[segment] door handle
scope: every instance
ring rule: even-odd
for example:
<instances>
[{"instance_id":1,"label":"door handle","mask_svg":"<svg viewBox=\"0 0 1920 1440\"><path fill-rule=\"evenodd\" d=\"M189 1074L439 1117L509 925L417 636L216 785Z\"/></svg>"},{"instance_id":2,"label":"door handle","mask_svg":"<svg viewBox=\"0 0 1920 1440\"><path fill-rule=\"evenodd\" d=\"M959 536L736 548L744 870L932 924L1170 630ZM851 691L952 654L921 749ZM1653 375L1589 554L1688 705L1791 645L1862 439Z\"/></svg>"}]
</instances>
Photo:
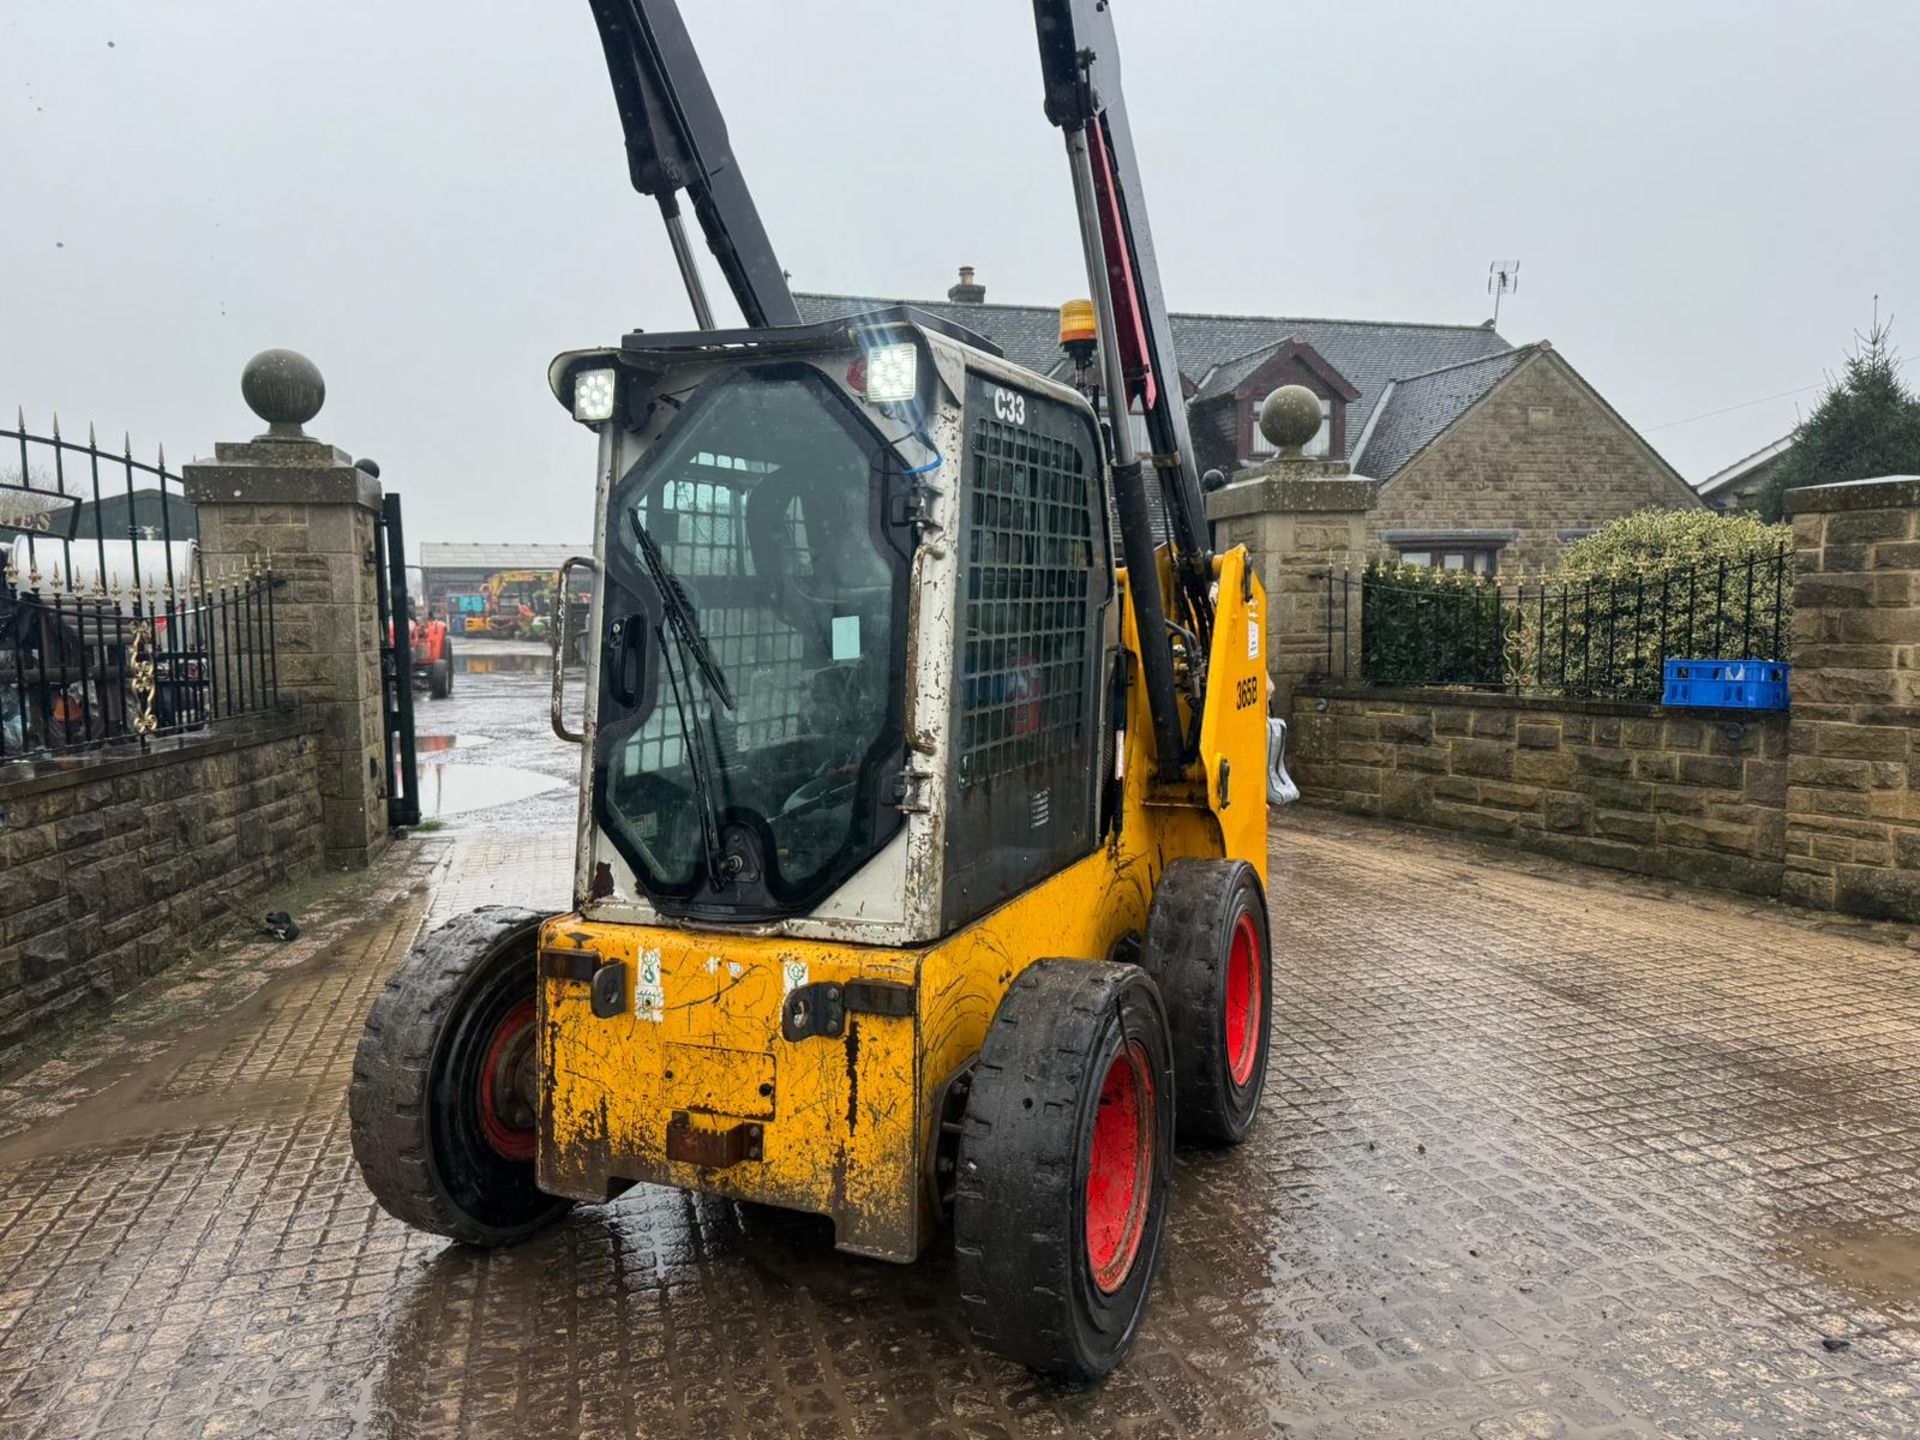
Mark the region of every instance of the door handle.
<instances>
[{"instance_id":1,"label":"door handle","mask_svg":"<svg viewBox=\"0 0 1920 1440\"><path fill-rule=\"evenodd\" d=\"M584 567L598 576L600 568L591 557L573 556L563 562L556 575L553 607L557 622L549 628L552 640L551 683L551 724L556 737L576 745L584 742L584 727L578 732L567 729L564 716L564 701L567 656L571 648L569 629L572 607L569 599L568 578L574 567ZM598 607L590 607L587 625L592 624L592 609ZM602 587L596 582L596 599Z\"/></svg>"},{"instance_id":2,"label":"door handle","mask_svg":"<svg viewBox=\"0 0 1920 1440\"><path fill-rule=\"evenodd\" d=\"M607 687L613 699L620 705L631 708L637 704L644 671L645 642L648 631L647 616L636 612L613 622L609 632L607 662Z\"/></svg>"}]
</instances>

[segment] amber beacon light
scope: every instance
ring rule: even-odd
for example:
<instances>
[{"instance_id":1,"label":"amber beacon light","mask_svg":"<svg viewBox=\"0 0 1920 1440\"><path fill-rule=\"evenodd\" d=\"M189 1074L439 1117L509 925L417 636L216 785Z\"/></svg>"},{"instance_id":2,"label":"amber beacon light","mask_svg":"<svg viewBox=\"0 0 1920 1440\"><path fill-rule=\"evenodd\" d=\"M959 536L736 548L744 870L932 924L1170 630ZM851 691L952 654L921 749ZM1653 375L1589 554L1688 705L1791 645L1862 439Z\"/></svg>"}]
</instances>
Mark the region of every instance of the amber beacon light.
<instances>
[{"instance_id":1,"label":"amber beacon light","mask_svg":"<svg viewBox=\"0 0 1920 1440\"><path fill-rule=\"evenodd\" d=\"M1060 320L1059 341L1062 346L1093 343L1097 336L1095 313L1091 300L1079 299L1064 303L1060 308Z\"/></svg>"}]
</instances>

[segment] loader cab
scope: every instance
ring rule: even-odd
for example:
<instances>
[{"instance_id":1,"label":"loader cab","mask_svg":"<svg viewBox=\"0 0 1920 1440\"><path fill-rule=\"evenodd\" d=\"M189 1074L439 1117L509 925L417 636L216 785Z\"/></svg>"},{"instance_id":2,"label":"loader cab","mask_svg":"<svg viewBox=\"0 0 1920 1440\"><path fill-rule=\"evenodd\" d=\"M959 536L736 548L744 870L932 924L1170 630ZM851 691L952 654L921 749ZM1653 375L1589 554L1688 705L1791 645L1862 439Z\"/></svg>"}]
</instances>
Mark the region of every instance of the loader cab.
<instances>
[{"instance_id":1,"label":"loader cab","mask_svg":"<svg viewBox=\"0 0 1920 1440\"><path fill-rule=\"evenodd\" d=\"M601 435L595 595L578 895L590 918L687 922L883 944L917 944L950 932L1093 849L1099 832L1108 696L1118 643L1101 440L1083 397L1006 362L984 340L898 308L819 326L630 339L619 351L563 355L551 375L556 395Z\"/></svg>"}]
</instances>

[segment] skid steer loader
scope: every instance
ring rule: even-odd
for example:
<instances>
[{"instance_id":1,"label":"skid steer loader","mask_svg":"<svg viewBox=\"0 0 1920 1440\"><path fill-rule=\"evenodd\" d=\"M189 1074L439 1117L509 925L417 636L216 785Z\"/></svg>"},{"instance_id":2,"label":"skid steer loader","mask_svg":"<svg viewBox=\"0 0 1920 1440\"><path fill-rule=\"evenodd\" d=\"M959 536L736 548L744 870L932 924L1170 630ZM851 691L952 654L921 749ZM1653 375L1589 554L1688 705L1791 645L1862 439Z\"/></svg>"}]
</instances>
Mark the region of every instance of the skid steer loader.
<instances>
[{"instance_id":1,"label":"skid steer loader","mask_svg":"<svg viewBox=\"0 0 1920 1440\"><path fill-rule=\"evenodd\" d=\"M951 1223L963 1311L986 1346L1047 1373L1096 1378L1120 1363L1140 1323L1163 1243L1176 1139L1232 1145L1254 1127L1267 1066L1271 989L1265 882L1267 844L1265 599L1243 550L1212 554L1128 124L1108 0L1034 0L1048 117L1065 135L1093 305L1069 307L1070 342L1097 356L1098 382L1076 389L1010 363L989 340L908 306L802 324L672 0L593 0L638 190L658 200L699 328L562 354L549 369L552 393L598 440L595 555L568 562L597 572L581 729L563 714L565 636L555 635L554 728L584 746L575 908L563 916L495 907L457 918L419 945L372 1006L350 1090L355 1155L379 1203L409 1224L476 1245L502 1245L637 1183L673 1186L829 1216L842 1250L908 1263ZM747 324L717 330L678 207L685 191ZM1152 453L1135 454L1124 416L1140 403Z\"/></svg>"}]
</instances>

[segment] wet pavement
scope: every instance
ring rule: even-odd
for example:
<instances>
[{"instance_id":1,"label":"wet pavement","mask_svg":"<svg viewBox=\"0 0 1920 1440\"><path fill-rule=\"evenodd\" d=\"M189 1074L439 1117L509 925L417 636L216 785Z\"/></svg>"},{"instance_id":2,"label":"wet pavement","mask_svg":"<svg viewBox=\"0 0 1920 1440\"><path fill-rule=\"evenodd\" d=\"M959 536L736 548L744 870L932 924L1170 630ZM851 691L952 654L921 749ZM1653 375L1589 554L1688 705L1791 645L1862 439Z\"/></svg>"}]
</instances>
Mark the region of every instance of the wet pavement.
<instances>
[{"instance_id":1,"label":"wet pavement","mask_svg":"<svg viewBox=\"0 0 1920 1440\"><path fill-rule=\"evenodd\" d=\"M422 819L464 830L480 825L495 833L536 834L558 827L571 833L581 751L557 739L550 726L550 655L544 642L456 639L454 684L447 700L433 700L420 690L415 697L415 722ZM583 704L577 682L568 698L567 723L578 730Z\"/></svg>"},{"instance_id":2,"label":"wet pavement","mask_svg":"<svg viewBox=\"0 0 1920 1440\"><path fill-rule=\"evenodd\" d=\"M1275 1053L1261 1130L1246 1148L1181 1157L1167 1258L1142 1340L1122 1373L1086 1391L1044 1384L972 1347L956 1314L946 1248L905 1269L836 1255L816 1222L645 1188L506 1252L482 1255L407 1231L371 1205L352 1168L343 1100L362 1014L386 972L422 927L482 902L565 903L575 752L549 737L544 666L462 674L450 702L421 702L420 733L448 735L441 768L492 767L553 779L552 790L450 813L444 829L400 842L373 874L298 894L307 933L289 946L252 940L188 960L34 1070L0 1085L0 1436L904 1436L1685 1437L1916 1436L1920 1417L1920 954L1901 933L1674 891L1340 817L1286 811L1274 836Z\"/></svg>"}]
</instances>

